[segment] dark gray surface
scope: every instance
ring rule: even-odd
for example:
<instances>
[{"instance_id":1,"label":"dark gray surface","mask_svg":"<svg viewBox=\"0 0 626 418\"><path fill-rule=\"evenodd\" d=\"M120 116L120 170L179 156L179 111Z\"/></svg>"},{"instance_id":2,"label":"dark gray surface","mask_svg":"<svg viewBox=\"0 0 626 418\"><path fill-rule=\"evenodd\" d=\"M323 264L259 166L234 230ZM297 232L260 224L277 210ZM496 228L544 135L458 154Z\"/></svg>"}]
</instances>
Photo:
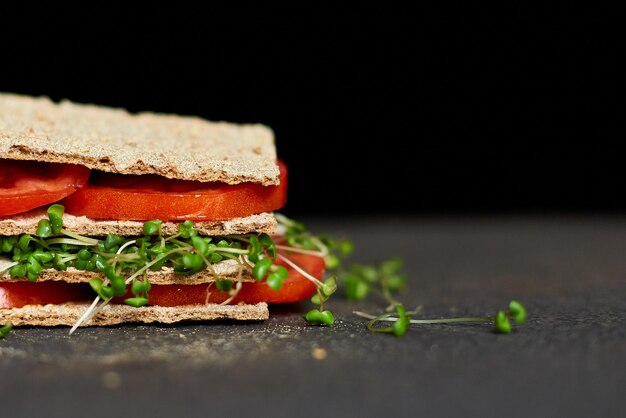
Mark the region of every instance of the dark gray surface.
<instances>
[{"instance_id":1,"label":"dark gray surface","mask_svg":"<svg viewBox=\"0 0 626 418\"><path fill-rule=\"evenodd\" d=\"M626 219L585 218L432 220L342 220L309 222L315 232L332 232L352 237L357 243L356 261L377 260L397 254L404 255L410 275L410 290L401 297L409 305L424 305L423 316L433 317L454 314L488 314L505 307L512 297L524 301L530 312L528 323L511 335L495 335L488 325L415 327L403 338L370 334L365 328L365 321L351 314L352 309L379 310L379 304L351 304L334 300L331 306L340 320L332 330L305 326L300 318L308 304L273 309L271 319L263 323L162 326L129 326L82 330L70 338L66 329L17 329L0 342L0 387L3 401L2 416L112 416L120 411L137 416L306 416L414 416L547 417L623 416L626 405ZM312 349L323 348L329 353L325 360L313 360Z\"/></svg>"}]
</instances>

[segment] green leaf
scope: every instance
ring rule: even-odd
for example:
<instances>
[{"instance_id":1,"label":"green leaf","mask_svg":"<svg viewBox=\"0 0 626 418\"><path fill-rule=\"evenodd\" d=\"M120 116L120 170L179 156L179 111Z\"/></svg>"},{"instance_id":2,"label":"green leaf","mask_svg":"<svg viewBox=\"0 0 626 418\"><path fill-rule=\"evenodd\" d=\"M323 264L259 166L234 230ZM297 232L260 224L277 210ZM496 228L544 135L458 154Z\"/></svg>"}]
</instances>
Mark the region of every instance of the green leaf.
<instances>
[{"instance_id":1,"label":"green leaf","mask_svg":"<svg viewBox=\"0 0 626 418\"><path fill-rule=\"evenodd\" d=\"M275 244L269 235L265 233L262 233L259 237L259 241L262 246L265 247L265 251L269 254L271 258L275 259L277 255L276 246Z\"/></svg>"},{"instance_id":2,"label":"green leaf","mask_svg":"<svg viewBox=\"0 0 626 418\"><path fill-rule=\"evenodd\" d=\"M338 248L340 253L343 258L347 257L353 252L354 248L353 244L351 241L347 240L343 240L339 242Z\"/></svg>"},{"instance_id":3,"label":"green leaf","mask_svg":"<svg viewBox=\"0 0 626 418\"><path fill-rule=\"evenodd\" d=\"M369 284L359 279L359 277L355 275L351 274L347 274L344 279L345 297L349 300L354 300L358 301L363 300L368 296L370 288Z\"/></svg>"},{"instance_id":4,"label":"green leaf","mask_svg":"<svg viewBox=\"0 0 626 418\"><path fill-rule=\"evenodd\" d=\"M144 235L150 236L158 234L159 231L162 224L161 220L155 219L157 220L153 220L145 222L144 221L143 229Z\"/></svg>"},{"instance_id":5,"label":"green leaf","mask_svg":"<svg viewBox=\"0 0 626 418\"><path fill-rule=\"evenodd\" d=\"M136 296L140 296L146 293L150 290L151 286L151 285L147 280L145 281L135 279L132 283L131 288L132 293Z\"/></svg>"},{"instance_id":6,"label":"green leaf","mask_svg":"<svg viewBox=\"0 0 626 418\"><path fill-rule=\"evenodd\" d=\"M204 263L201 257L197 254L191 253L183 254L182 261L185 268L190 269L194 271L198 271L204 268Z\"/></svg>"},{"instance_id":7,"label":"green leaf","mask_svg":"<svg viewBox=\"0 0 626 418\"><path fill-rule=\"evenodd\" d=\"M29 250L29 245L33 238L29 235L28 234L24 234L20 236L18 243L19 248L24 252L30 251Z\"/></svg>"},{"instance_id":8,"label":"green leaf","mask_svg":"<svg viewBox=\"0 0 626 418\"><path fill-rule=\"evenodd\" d=\"M410 317L406 313L405 308L401 305L396 306L396 311L398 315L398 319L392 324L391 331L394 335L398 337L403 336L406 332L408 328L410 321Z\"/></svg>"},{"instance_id":9,"label":"green leaf","mask_svg":"<svg viewBox=\"0 0 626 418\"><path fill-rule=\"evenodd\" d=\"M197 252L204 255L207 255L208 251L208 243L202 238L198 236L195 236L191 237L191 242Z\"/></svg>"},{"instance_id":10,"label":"green leaf","mask_svg":"<svg viewBox=\"0 0 626 418\"><path fill-rule=\"evenodd\" d=\"M524 306L518 301L512 300L509 305L509 313L515 320L519 324L523 324L526 320L527 316L527 312Z\"/></svg>"},{"instance_id":11,"label":"green leaf","mask_svg":"<svg viewBox=\"0 0 626 418\"><path fill-rule=\"evenodd\" d=\"M267 281L268 286L273 290L277 291L281 289L284 282L285 278L282 277L275 273L270 273L267 277L266 281Z\"/></svg>"},{"instance_id":12,"label":"green leaf","mask_svg":"<svg viewBox=\"0 0 626 418\"><path fill-rule=\"evenodd\" d=\"M503 333L507 334L511 332L511 325L508 317L504 311L498 311L495 317L494 323L495 327L495 332L499 333Z\"/></svg>"},{"instance_id":13,"label":"green leaf","mask_svg":"<svg viewBox=\"0 0 626 418\"><path fill-rule=\"evenodd\" d=\"M54 234L58 234L62 232L63 223L64 207L59 204L54 204L47 208L48 217Z\"/></svg>"},{"instance_id":14,"label":"green leaf","mask_svg":"<svg viewBox=\"0 0 626 418\"><path fill-rule=\"evenodd\" d=\"M249 260L255 263L258 261L262 251L262 247L257 236L252 236L251 235L250 240L248 248L249 253L248 256Z\"/></svg>"},{"instance_id":15,"label":"green leaf","mask_svg":"<svg viewBox=\"0 0 626 418\"><path fill-rule=\"evenodd\" d=\"M6 337L7 334L12 330L13 326L14 325L10 322L9 322L0 328L0 339Z\"/></svg>"},{"instance_id":16,"label":"green leaf","mask_svg":"<svg viewBox=\"0 0 626 418\"><path fill-rule=\"evenodd\" d=\"M227 279L220 279L215 281L216 286L220 291L227 292L231 290L234 284L233 280Z\"/></svg>"},{"instance_id":17,"label":"green leaf","mask_svg":"<svg viewBox=\"0 0 626 418\"><path fill-rule=\"evenodd\" d=\"M41 219L38 223L37 229L36 231L36 235L42 238L47 238L51 236L52 234L52 227L49 221L45 219Z\"/></svg>"},{"instance_id":18,"label":"green leaf","mask_svg":"<svg viewBox=\"0 0 626 418\"><path fill-rule=\"evenodd\" d=\"M196 236L197 232L194 227L193 222L189 220L187 220L182 223L179 224L179 230L180 236L186 239L188 239L192 236Z\"/></svg>"},{"instance_id":19,"label":"green leaf","mask_svg":"<svg viewBox=\"0 0 626 418\"><path fill-rule=\"evenodd\" d=\"M323 285L321 289L321 291L324 295L328 297L330 296L336 291L337 287L337 281L335 276L332 276L325 280Z\"/></svg>"},{"instance_id":20,"label":"green leaf","mask_svg":"<svg viewBox=\"0 0 626 418\"><path fill-rule=\"evenodd\" d=\"M0 237L0 253L8 253L12 251L13 247L13 246L8 239L8 237Z\"/></svg>"},{"instance_id":21,"label":"green leaf","mask_svg":"<svg viewBox=\"0 0 626 418\"><path fill-rule=\"evenodd\" d=\"M326 268L330 270L336 269L341 263L338 257L333 254L329 254L325 259L326 264Z\"/></svg>"},{"instance_id":22,"label":"green leaf","mask_svg":"<svg viewBox=\"0 0 626 418\"><path fill-rule=\"evenodd\" d=\"M104 244L105 249L111 251L113 248L118 247L124 242L124 238L120 236L112 234L108 234L105 239Z\"/></svg>"},{"instance_id":23,"label":"green leaf","mask_svg":"<svg viewBox=\"0 0 626 418\"><path fill-rule=\"evenodd\" d=\"M273 262L272 259L267 258L259 260L254 266L253 269L253 274L255 278L259 281L263 279L272 265Z\"/></svg>"},{"instance_id":24,"label":"green leaf","mask_svg":"<svg viewBox=\"0 0 626 418\"><path fill-rule=\"evenodd\" d=\"M148 298L142 297L134 297L132 298L128 298L124 300L125 303L130 306L138 308L143 306L147 304L149 302Z\"/></svg>"},{"instance_id":25,"label":"green leaf","mask_svg":"<svg viewBox=\"0 0 626 418\"><path fill-rule=\"evenodd\" d=\"M313 309L306 314L305 314L304 318L309 324L314 325L330 326L334 324L334 316L330 310L325 310L320 312L320 309Z\"/></svg>"}]
</instances>

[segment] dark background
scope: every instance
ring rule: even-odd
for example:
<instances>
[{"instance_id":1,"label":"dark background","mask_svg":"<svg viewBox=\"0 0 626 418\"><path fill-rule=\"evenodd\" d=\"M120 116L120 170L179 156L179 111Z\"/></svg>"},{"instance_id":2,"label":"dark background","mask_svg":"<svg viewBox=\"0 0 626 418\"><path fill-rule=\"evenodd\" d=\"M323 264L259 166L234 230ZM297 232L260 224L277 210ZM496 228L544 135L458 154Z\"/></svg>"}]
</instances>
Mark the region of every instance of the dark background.
<instances>
[{"instance_id":1,"label":"dark background","mask_svg":"<svg viewBox=\"0 0 626 418\"><path fill-rule=\"evenodd\" d=\"M625 49L613 20L623 18L623 11L599 7L583 9L544 3L530 7L521 2L500 2L496 5L467 5L463 2L426 2L413 12L396 5L339 6L330 2L304 8L287 8L277 4L254 8L180 6L175 10L146 3L144 9L131 11L109 3L86 10L0 6L0 90L123 107L132 111L147 110L199 115L214 120L264 123L275 129L279 154L290 165L290 200L286 211L291 214L350 214L354 213L447 214L566 211L624 211L623 155L617 147L624 133L618 84L623 75L616 62Z\"/></svg>"}]
</instances>

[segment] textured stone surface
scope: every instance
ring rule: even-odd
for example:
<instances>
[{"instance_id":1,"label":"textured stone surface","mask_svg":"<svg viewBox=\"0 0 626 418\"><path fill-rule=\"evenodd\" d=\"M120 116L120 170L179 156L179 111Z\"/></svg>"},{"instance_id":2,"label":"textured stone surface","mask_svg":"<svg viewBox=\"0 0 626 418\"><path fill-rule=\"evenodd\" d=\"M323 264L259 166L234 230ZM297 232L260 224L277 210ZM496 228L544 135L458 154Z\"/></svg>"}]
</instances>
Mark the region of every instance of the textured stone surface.
<instances>
[{"instance_id":1,"label":"textured stone surface","mask_svg":"<svg viewBox=\"0 0 626 418\"><path fill-rule=\"evenodd\" d=\"M309 305L273 308L269 321L239 325L228 323L167 326L130 326L82 329L69 338L66 329L17 329L0 343L0 388L4 401L3 413L11 412L11 416L110 416L121 409L136 416L215 416L219 414L281 417L306 416L451 416L512 417L561 416L565 417L622 416L626 403L623 393L626 386L626 220L589 218L549 219L482 219L460 220L416 220L408 221L376 219L355 221L341 220L308 223L318 232L344 233L356 239L356 262L399 254L405 256L411 279L409 291L401 298L409 305L423 304L423 316L434 317L449 315L453 307L457 315L491 313L505 306L512 297L524 301L530 312L528 323L511 335L494 335L488 325L415 327L403 338L369 334L362 320L350 314L354 308L373 311L380 308L376 303L355 304L332 302L339 323L332 330L305 326L300 318ZM319 352L318 347L326 350L328 357L319 361Z\"/></svg>"}]
</instances>

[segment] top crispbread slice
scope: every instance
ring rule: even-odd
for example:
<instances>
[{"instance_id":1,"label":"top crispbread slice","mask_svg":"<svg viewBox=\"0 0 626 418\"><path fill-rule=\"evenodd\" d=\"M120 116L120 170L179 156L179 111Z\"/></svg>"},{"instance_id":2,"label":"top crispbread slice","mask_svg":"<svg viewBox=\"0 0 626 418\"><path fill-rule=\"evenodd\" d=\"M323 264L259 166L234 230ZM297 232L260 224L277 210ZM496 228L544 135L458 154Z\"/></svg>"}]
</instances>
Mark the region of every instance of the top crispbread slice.
<instances>
[{"instance_id":1,"label":"top crispbread slice","mask_svg":"<svg viewBox=\"0 0 626 418\"><path fill-rule=\"evenodd\" d=\"M195 117L149 113L131 114L124 110L92 105L77 104L67 101L57 104L45 97L32 97L0 93L0 158L79 164L94 169L125 174L156 174L171 178L201 181L216 181L232 184L251 182L267 185L279 184L279 170L277 165L273 133L268 127L261 125L238 125L222 122L211 122Z\"/></svg>"}]
</instances>

